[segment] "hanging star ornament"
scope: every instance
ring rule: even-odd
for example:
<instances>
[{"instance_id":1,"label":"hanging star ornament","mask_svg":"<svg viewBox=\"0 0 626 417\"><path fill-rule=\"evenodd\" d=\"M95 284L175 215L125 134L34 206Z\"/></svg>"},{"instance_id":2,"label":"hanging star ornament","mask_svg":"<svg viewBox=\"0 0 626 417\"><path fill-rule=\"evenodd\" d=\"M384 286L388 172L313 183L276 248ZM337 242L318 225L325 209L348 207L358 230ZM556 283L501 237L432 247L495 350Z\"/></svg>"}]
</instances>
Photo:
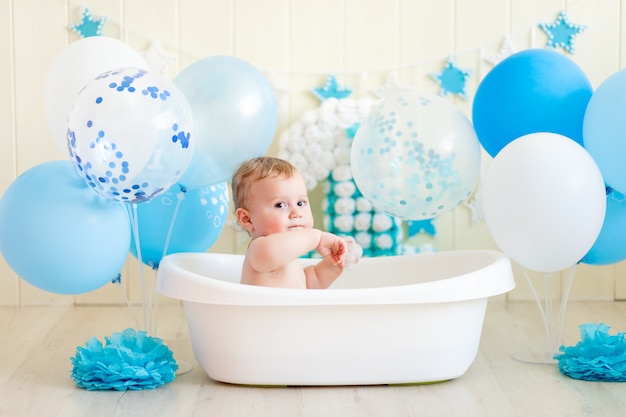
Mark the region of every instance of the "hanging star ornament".
<instances>
[{"instance_id":1,"label":"hanging star ornament","mask_svg":"<svg viewBox=\"0 0 626 417\"><path fill-rule=\"evenodd\" d=\"M466 90L466 84L467 80L471 74L471 70L465 70L458 67L452 57L449 57L446 62L442 71L438 73L429 74L433 79L440 84L440 95L445 96L448 94L455 94L462 98L467 100L468 96Z\"/></svg>"},{"instance_id":2,"label":"hanging star ornament","mask_svg":"<svg viewBox=\"0 0 626 417\"><path fill-rule=\"evenodd\" d=\"M321 102L329 98L333 98L342 99L348 97L352 92L352 88L339 86L334 75L331 74L328 78L324 86L320 87L313 88L311 91Z\"/></svg>"},{"instance_id":3,"label":"hanging star ornament","mask_svg":"<svg viewBox=\"0 0 626 417\"><path fill-rule=\"evenodd\" d=\"M68 27L75 32L82 38L94 36L101 36L103 27L107 19L106 17L94 18L89 8L85 7L83 9L81 22L73 24Z\"/></svg>"},{"instance_id":4,"label":"hanging star ornament","mask_svg":"<svg viewBox=\"0 0 626 417\"><path fill-rule=\"evenodd\" d=\"M143 57L149 66L152 71L161 75L167 75L167 71L170 65L177 60L176 56L167 54L163 49L159 41L152 41L148 50L142 52Z\"/></svg>"},{"instance_id":5,"label":"hanging star ornament","mask_svg":"<svg viewBox=\"0 0 626 417\"><path fill-rule=\"evenodd\" d=\"M391 71L388 75L386 81L384 85L372 91L374 95L381 99L388 95L390 95L397 91L402 90L406 90L410 89L410 87L399 83L397 71Z\"/></svg>"},{"instance_id":6,"label":"hanging star ornament","mask_svg":"<svg viewBox=\"0 0 626 417\"><path fill-rule=\"evenodd\" d=\"M560 47L570 54L574 54L575 49L573 44L576 37L582 32L588 28L584 25L576 24L570 22L568 17L564 11L561 11L555 22L551 23L541 23L537 25L546 33L548 39L545 47L554 49Z\"/></svg>"},{"instance_id":7,"label":"hanging star ornament","mask_svg":"<svg viewBox=\"0 0 626 417\"><path fill-rule=\"evenodd\" d=\"M493 66L495 66L503 60L511 55L516 52L516 50L509 36L507 34L504 38L500 47L499 51L495 54L484 59Z\"/></svg>"},{"instance_id":8,"label":"hanging star ornament","mask_svg":"<svg viewBox=\"0 0 626 417\"><path fill-rule=\"evenodd\" d=\"M288 96L290 91L288 87L286 86L285 77L280 77L277 73L271 72L266 76L269 82L273 89L278 102L280 103L284 97Z\"/></svg>"}]
</instances>

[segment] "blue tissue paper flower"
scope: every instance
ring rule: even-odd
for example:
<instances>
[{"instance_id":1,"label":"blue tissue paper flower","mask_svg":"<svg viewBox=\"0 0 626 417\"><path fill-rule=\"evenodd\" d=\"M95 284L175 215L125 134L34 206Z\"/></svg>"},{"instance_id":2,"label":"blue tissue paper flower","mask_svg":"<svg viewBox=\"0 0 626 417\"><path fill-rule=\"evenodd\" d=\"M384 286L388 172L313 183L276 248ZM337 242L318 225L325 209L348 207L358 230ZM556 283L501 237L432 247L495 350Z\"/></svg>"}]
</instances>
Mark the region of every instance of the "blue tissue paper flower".
<instances>
[{"instance_id":1,"label":"blue tissue paper flower","mask_svg":"<svg viewBox=\"0 0 626 417\"><path fill-rule=\"evenodd\" d=\"M604 381L621 382L626 381L626 340L624 331L614 335L608 335L609 326L602 323L597 324L583 324L579 326L581 337L581 341L574 346L560 347L561 354L557 354L553 357L558 361L558 368L562 373L575 379L594 381Z\"/></svg>"},{"instance_id":2,"label":"blue tissue paper flower","mask_svg":"<svg viewBox=\"0 0 626 417\"><path fill-rule=\"evenodd\" d=\"M146 332L129 328L121 332L113 333L110 337L106 337L104 346L97 338L93 337L86 342L85 347L77 346L76 355L70 359L73 365L72 377L79 387L89 390L133 390L152 389L174 380L176 371L178 367L171 350L158 338L148 336Z\"/></svg>"}]
</instances>

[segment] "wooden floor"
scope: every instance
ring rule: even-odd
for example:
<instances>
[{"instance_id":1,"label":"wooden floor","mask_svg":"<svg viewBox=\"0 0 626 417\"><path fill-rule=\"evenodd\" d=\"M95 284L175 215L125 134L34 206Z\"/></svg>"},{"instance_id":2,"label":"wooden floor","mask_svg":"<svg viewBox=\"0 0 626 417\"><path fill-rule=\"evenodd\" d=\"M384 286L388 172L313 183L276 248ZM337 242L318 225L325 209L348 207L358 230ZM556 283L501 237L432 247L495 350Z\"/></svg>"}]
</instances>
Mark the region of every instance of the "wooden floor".
<instances>
[{"instance_id":1,"label":"wooden floor","mask_svg":"<svg viewBox=\"0 0 626 417\"><path fill-rule=\"evenodd\" d=\"M127 307L48 307L0 308L0 416L7 416L173 416L246 416L266 417L313 416L327 417L374 416L508 416L626 416L626 384L578 381L560 374L555 365L528 364L512 359L512 355L543 347L545 336L536 304L491 302L488 307L479 354L465 375L452 381L429 385L396 386L263 388L223 384L211 381L193 359L182 307L175 305L160 308L157 333L173 351L178 361L192 363L192 371L155 390L120 392L90 392L76 387L70 376L70 356L91 336L102 337L134 326ZM564 344L573 345L579 340L577 325L590 322L604 322L612 327L612 331L626 331L626 303L571 303L566 312Z\"/></svg>"}]
</instances>

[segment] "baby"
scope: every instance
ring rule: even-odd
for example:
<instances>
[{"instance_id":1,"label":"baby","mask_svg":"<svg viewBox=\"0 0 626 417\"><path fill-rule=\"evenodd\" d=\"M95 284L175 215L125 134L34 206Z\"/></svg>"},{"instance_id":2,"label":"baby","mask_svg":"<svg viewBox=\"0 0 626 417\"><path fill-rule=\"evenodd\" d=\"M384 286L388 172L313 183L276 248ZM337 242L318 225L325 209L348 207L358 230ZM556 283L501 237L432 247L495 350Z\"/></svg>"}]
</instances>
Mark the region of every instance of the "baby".
<instances>
[{"instance_id":1,"label":"baby","mask_svg":"<svg viewBox=\"0 0 626 417\"><path fill-rule=\"evenodd\" d=\"M237 222L252 238L244 260L241 282L245 284L276 287L297 288L328 288L337 278L348 264L357 263L362 253L360 246L351 238L347 240L330 233L313 228L314 221L308 199L306 185L301 175L293 165L282 159L270 157L258 157L244 162L232 176L232 194ZM319 263L304 268L297 259L315 249L323 258Z\"/></svg>"}]
</instances>

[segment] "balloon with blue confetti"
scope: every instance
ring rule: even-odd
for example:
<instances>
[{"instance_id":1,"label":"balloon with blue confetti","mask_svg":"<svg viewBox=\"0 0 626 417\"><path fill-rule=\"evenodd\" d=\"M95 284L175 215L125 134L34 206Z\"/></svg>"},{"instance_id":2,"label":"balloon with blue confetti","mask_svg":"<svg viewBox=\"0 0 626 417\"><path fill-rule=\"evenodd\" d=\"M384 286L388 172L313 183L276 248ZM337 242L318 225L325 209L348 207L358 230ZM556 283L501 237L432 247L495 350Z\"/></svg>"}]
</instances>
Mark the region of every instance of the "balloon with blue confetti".
<instances>
[{"instance_id":1,"label":"balloon with blue confetti","mask_svg":"<svg viewBox=\"0 0 626 417\"><path fill-rule=\"evenodd\" d=\"M104 36L90 36L72 42L58 54L50 67L45 81L43 99L44 111L51 136L62 151L66 151L67 147L66 140L67 118L75 98L85 85L102 73L113 69L127 67L149 68L149 64L140 53L127 44L117 39Z\"/></svg>"},{"instance_id":2,"label":"balloon with blue confetti","mask_svg":"<svg viewBox=\"0 0 626 417\"><path fill-rule=\"evenodd\" d=\"M387 97L373 109L358 129L351 148L351 165L355 181L362 194L373 203L376 208L407 220L420 220L434 218L453 209L471 195L479 176L480 168L480 145L473 127L465 115L453 105L441 97L409 90L401 90Z\"/></svg>"},{"instance_id":3,"label":"balloon with blue confetti","mask_svg":"<svg viewBox=\"0 0 626 417\"><path fill-rule=\"evenodd\" d=\"M193 115L188 101L172 82L159 75L141 69L129 67L105 72L86 85L76 98L68 118L67 141L70 156L78 173L93 190L109 199L126 203L138 203L147 201L166 191L183 175L191 160L195 146Z\"/></svg>"}]
</instances>

